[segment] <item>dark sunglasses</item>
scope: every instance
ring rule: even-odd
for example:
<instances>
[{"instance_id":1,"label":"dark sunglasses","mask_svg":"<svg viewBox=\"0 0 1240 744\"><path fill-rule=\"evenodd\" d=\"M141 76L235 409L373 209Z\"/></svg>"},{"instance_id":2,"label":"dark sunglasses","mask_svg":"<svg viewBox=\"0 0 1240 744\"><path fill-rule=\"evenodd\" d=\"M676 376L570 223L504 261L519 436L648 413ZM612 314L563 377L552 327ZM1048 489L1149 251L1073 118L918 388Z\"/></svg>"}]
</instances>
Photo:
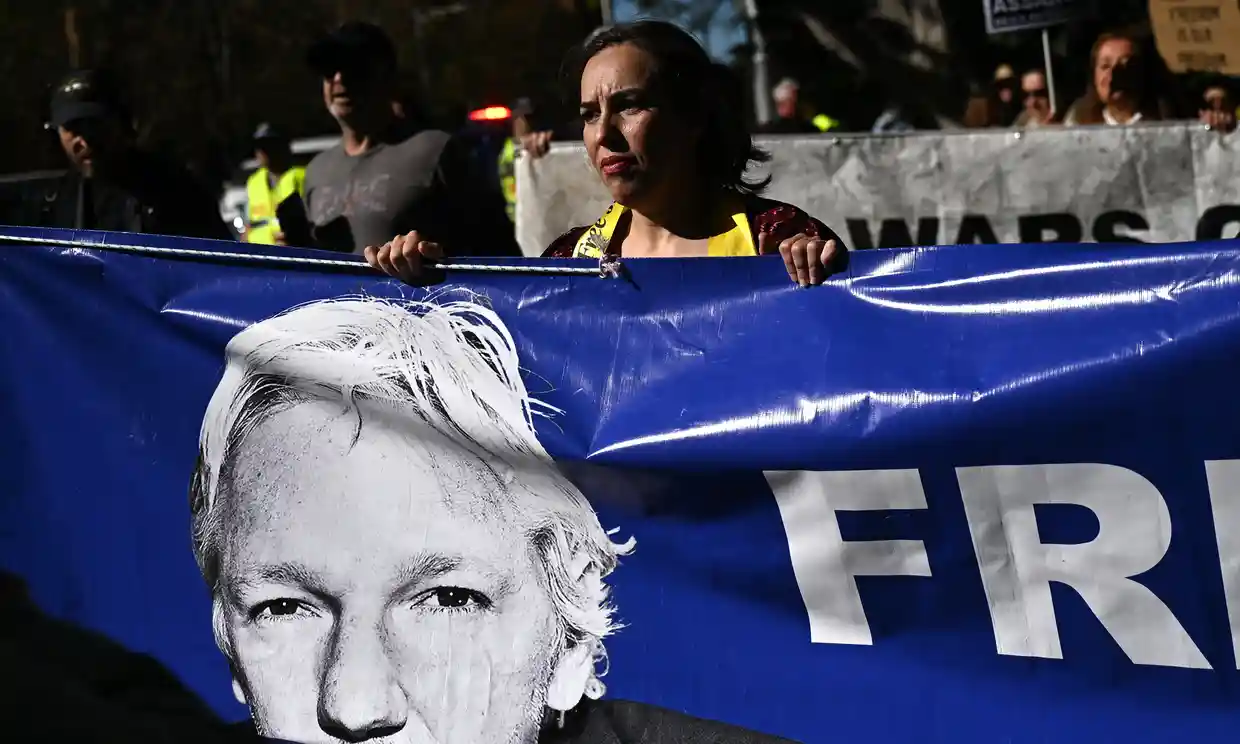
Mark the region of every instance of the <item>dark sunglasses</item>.
<instances>
[{"instance_id":1,"label":"dark sunglasses","mask_svg":"<svg viewBox=\"0 0 1240 744\"><path fill-rule=\"evenodd\" d=\"M344 77L353 79L357 81L364 81L377 77L381 70L381 65L374 60L364 57L345 57L325 62L318 67L318 71L322 78L329 80L335 77L337 73L341 73Z\"/></svg>"},{"instance_id":2,"label":"dark sunglasses","mask_svg":"<svg viewBox=\"0 0 1240 744\"><path fill-rule=\"evenodd\" d=\"M1045 88L1040 88L1038 89L1022 91L1024 99L1036 98L1041 99L1048 98L1048 90Z\"/></svg>"}]
</instances>

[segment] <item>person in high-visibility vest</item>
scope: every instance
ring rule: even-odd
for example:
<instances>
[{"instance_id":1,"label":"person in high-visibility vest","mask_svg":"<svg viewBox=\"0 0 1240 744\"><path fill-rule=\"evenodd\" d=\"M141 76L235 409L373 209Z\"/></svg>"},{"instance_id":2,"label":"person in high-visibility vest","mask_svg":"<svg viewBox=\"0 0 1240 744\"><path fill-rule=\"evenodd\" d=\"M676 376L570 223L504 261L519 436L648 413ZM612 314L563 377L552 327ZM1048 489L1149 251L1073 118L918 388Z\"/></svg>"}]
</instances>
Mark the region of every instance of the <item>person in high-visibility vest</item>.
<instances>
[{"instance_id":1,"label":"person in high-visibility vest","mask_svg":"<svg viewBox=\"0 0 1240 744\"><path fill-rule=\"evenodd\" d=\"M269 244L283 244L284 236L279 225L276 210L283 201L294 194L304 195L305 168L293 165L288 139L267 123L258 126L253 138L256 157L260 166L247 180L247 210L245 240L252 243Z\"/></svg>"},{"instance_id":2,"label":"person in high-visibility vest","mask_svg":"<svg viewBox=\"0 0 1240 744\"><path fill-rule=\"evenodd\" d=\"M524 151L534 158L541 157L549 148L551 132L535 131L531 121L533 114L533 107L529 99L519 99L511 110L511 136L505 140L498 162L500 182L509 219L515 224L516 204L517 195L516 191L515 162L518 151Z\"/></svg>"},{"instance_id":3,"label":"person in high-visibility vest","mask_svg":"<svg viewBox=\"0 0 1240 744\"><path fill-rule=\"evenodd\" d=\"M824 114L818 114L811 119L811 122L816 129L821 132L828 132L840 126L840 121Z\"/></svg>"},{"instance_id":4,"label":"person in high-visibility vest","mask_svg":"<svg viewBox=\"0 0 1240 744\"><path fill-rule=\"evenodd\" d=\"M804 134L825 133L841 126L840 121L821 113L808 118L804 116L804 108L799 97L800 87L796 79L784 78L772 91L772 98L775 104L776 118L762 127L761 132L772 134Z\"/></svg>"}]
</instances>

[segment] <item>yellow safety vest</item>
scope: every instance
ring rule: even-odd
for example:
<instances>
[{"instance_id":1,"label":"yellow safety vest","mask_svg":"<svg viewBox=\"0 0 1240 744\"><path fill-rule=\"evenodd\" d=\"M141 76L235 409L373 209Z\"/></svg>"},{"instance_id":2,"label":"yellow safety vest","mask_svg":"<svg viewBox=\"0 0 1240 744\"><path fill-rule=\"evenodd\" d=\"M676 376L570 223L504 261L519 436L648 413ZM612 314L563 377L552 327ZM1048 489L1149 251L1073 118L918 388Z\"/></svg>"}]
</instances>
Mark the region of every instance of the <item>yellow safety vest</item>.
<instances>
[{"instance_id":1,"label":"yellow safety vest","mask_svg":"<svg viewBox=\"0 0 1240 744\"><path fill-rule=\"evenodd\" d=\"M819 114L812 118L812 123L820 132L827 132L839 126L840 122L824 114Z\"/></svg>"},{"instance_id":2,"label":"yellow safety vest","mask_svg":"<svg viewBox=\"0 0 1240 744\"><path fill-rule=\"evenodd\" d=\"M501 186L506 204L506 209L510 220L515 223L516 199L515 162L517 148L513 139L508 137L505 142L499 158L499 173Z\"/></svg>"},{"instance_id":3,"label":"yellow safety vest","mask_svg":"<svg viewBox=\"0 0 1240 744\"><path fill-rule=\"evenodd\" d=\"M732 215L733 226L724 233L708 237L708 257L758 256L757 243L754 239L747 214L742 209ZM575 245L573 253L573 258L600 258L609 246L613 235L627 209L623 206L613 202L602 216L581 235Z\"/></svg>"},{"instance_id":4,"label":"yellow safety vest","mask_svg":"<svg viewBox=\"0 0 1240 744\"><path fill-rule=\"evenodd\" d=\"M247 242L265 244L274 244L276 234L280 231L276 213L277 206L295 193L304 195L305 168L301 167L292 167L279 176L274 192L269 188L268 169L260 167L247 181L247 230L244 237Z\"/></svg>"}]
</instances>

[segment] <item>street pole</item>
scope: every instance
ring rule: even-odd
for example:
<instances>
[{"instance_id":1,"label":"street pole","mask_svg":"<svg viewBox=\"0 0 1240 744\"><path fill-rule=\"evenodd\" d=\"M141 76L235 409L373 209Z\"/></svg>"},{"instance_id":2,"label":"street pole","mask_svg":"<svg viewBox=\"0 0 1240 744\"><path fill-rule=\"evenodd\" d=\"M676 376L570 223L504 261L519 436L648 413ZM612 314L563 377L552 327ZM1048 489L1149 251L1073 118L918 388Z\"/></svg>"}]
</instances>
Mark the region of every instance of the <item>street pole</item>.
<instances>
[{"instance_id":1,"label":"street pole","mask_svg":"<svg viewBox=\"0 0 1240 744\"><path fill-rule=\"evenodd\" d=\"M749 38L753 50L752 59L752 73L755 116L759 125L768 124L772 118L772 105L769 78L768 59L765 40L758 22L757 0L744 0L744 8Z\"/></svg>"},{"instance_id":2,"label":"street pole","mask_svg":"<svg viewBox=\"0 0 1240 744\"><path fill-rule=\"evenodd\" d=\"M609 26L613 24L612 5L611 0L600 0L601 21L603 26Z\"/></svg>"}]
</instances>

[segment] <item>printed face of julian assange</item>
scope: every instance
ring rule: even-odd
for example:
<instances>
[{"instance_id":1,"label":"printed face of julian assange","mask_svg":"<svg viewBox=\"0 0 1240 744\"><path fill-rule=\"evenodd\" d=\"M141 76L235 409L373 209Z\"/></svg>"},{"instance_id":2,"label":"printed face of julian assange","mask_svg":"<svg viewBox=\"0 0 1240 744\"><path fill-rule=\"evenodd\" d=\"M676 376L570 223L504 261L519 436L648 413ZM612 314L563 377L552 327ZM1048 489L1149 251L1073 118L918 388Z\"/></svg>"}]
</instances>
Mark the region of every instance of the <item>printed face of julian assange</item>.
<instances>
[{"instance_id":1,"label":"printed face of julian assange","mask_svg":"<svg viewBox=\"0 0 1240 744\"><path fill-rule=\"evenodd\" d=\"M487 509L484 496L497 485L480 463L444 441L412 434L380 415L367 418L359 430L356 416L342 415L340 404L311 400L273 415L249 432L231 470L221 568L222 613L237 679L235 686L248 705L261 734L298 742L366 741L516 744L536 741L551 678L562 656L555 608L538 578L538 560L510 509Z\"/></svg>"}]
</instances>

